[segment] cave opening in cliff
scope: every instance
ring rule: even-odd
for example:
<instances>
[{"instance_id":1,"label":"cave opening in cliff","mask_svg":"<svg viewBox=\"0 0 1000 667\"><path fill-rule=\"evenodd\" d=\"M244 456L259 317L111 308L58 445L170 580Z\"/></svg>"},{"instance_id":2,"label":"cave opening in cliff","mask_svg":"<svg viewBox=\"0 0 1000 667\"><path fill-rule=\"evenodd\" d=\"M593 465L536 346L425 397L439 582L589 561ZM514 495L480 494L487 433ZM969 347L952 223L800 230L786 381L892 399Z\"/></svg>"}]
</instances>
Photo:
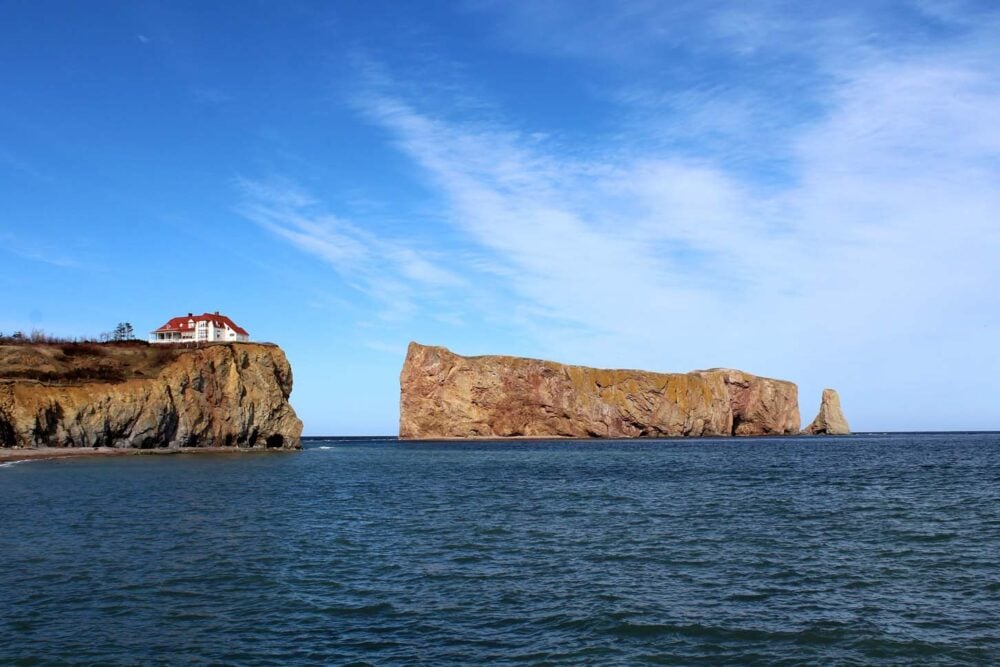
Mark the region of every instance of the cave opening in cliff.
<instances>
[{"instance_id":1,"label":"cave opening in cliff","mask_svg":"<svg viewBox=\"0 0 1000 667\"><path fill-rule=\"evenodd\" d=\"M0 447L14 447L16 444L15 432L13 426L13 422L6 419L0 416Z\"/></svg>"},{"instance_id":2,"label":"cave opening in cliff","mask_svg":"<svg viewBox=\"0 0 1000 667\"><path fill-rule=\"evenodd\" d=\"M284 443L284 439L283 435L279 434L274 434L267 437L265 441L265 448L281 448Z\"/></svg>"}]
</instances>

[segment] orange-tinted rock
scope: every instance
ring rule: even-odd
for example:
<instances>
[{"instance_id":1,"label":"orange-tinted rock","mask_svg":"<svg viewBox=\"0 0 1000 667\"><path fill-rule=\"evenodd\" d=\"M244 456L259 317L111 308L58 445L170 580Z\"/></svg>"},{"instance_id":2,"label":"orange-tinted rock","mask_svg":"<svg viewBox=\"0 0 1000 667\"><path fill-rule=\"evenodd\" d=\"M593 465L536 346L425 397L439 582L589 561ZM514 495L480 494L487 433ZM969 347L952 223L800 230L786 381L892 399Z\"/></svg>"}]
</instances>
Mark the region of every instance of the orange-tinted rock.
<instances>
[{"instance_id":1,"label":"orange-tinted rock","mask_svg":"<svg viewBox=\"0 0 1000 667\"><path fill-rule=\"evenodd\" d=\"M845 435L851 433L848 423L842 411L839 395L834 389L827 388L823 390L819 412L813 422L803 430L803 434Z\"/></svg>"},{"instance_id":2,"label":"orange-tinted rock","mask_svg":"<svg viewBox=\"0 0 1000 667\"><path fill-rule=\"evenodd\" d=\"M648 437L754 435L798 433L800 423L795 383L764 378L735 370L719 369L678 374L625 370L604 370L508 356L462 357L444 348L410 344L401 375L400 437L414 439L489 437Z\"/></svg>"},{"instance_id":3,"label":"orange-tinted rock","mask_svg":"<svg viewBox=\"0 0 1000 667\"><path fill-rule=\"evenodd\" d=\"M0 346L0 447L194 447L198 446L299 449L302 424L288 402L292 386L291 368L282 351L277 346L251 343L212 344L194 349L162 347L66 346L52 345Z\"/></svg>"}]
</instances>

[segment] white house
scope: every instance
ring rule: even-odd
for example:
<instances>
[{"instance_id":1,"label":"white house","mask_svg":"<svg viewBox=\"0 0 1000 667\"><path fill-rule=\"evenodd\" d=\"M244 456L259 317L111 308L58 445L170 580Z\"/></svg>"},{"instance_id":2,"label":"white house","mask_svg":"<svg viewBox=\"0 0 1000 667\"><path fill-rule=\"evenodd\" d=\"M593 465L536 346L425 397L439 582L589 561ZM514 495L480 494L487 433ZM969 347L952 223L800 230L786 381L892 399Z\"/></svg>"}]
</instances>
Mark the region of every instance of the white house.
<instances>
[{"instance_id":1,"label":"white house","mask_svg":"<svg viewBox=\"0 0 1000 667\"><path fill-rule=\"evenodd\" d=\"M212 342L216 341L235 342L246 342L250 340L248 332L236 324L228 317L217 312L198 315L189 312L186 317L175 317L159 328L151 332L149 339L151 343L195 342Z\"/></svg>"}]
</instances>

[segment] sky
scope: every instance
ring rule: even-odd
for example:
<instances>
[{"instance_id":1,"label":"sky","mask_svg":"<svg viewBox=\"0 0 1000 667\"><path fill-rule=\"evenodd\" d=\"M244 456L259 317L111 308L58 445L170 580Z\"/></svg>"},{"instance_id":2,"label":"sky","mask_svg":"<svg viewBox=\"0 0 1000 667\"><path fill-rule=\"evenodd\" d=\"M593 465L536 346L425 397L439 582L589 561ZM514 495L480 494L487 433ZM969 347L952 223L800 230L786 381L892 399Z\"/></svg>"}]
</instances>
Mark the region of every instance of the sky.
<instances>
[{"instance_id":1,"label":"sky","mask_svg":"<svg viewBox=\"0 0 1000 667\"><path fill-rule=\"evenodd\" d=\"M1000 5L992 1L678 2L568 0L415 2L69 2L0 0L0 332L40 329L57 336L95 336L126 320L144 334L179 314L220 310L260 339L281 344L294 368L293 404L310 435L393 435L398 427L399 373L409 340L445 346L461 354L512 354L593 366L672 371L728 366L797 382L804 425L815 415L823 387L838 388L846 415L856 431L1000 429L1000 295Z\"/></svg>"}]
</instances>

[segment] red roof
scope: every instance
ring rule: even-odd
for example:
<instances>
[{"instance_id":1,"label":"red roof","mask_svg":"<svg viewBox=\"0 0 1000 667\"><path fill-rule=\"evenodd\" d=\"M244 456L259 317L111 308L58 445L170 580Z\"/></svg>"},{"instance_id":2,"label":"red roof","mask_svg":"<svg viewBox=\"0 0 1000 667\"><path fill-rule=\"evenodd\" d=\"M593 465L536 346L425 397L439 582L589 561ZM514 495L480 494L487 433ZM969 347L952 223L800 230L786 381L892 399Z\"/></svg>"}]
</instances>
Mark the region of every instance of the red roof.
<instances>
[{"instance_id":1,"label":"red roof","mask_svg":"<svg viewBox=\"0 0 1000 667\"><path fill-rule=\"evenodd\" d=\"M205 313L201 315L190 315L183 317L176 317L169 320L166 324L155 330L153 333L168 332L184 332L193 330L195 326L189 326L189 322L197 323L202 321L213 322L215 327L223 328L227 326L240 335L249 335L247 331L241 327L237 325L227 316L216 313Z\"/></svg>"}]
</instances>

